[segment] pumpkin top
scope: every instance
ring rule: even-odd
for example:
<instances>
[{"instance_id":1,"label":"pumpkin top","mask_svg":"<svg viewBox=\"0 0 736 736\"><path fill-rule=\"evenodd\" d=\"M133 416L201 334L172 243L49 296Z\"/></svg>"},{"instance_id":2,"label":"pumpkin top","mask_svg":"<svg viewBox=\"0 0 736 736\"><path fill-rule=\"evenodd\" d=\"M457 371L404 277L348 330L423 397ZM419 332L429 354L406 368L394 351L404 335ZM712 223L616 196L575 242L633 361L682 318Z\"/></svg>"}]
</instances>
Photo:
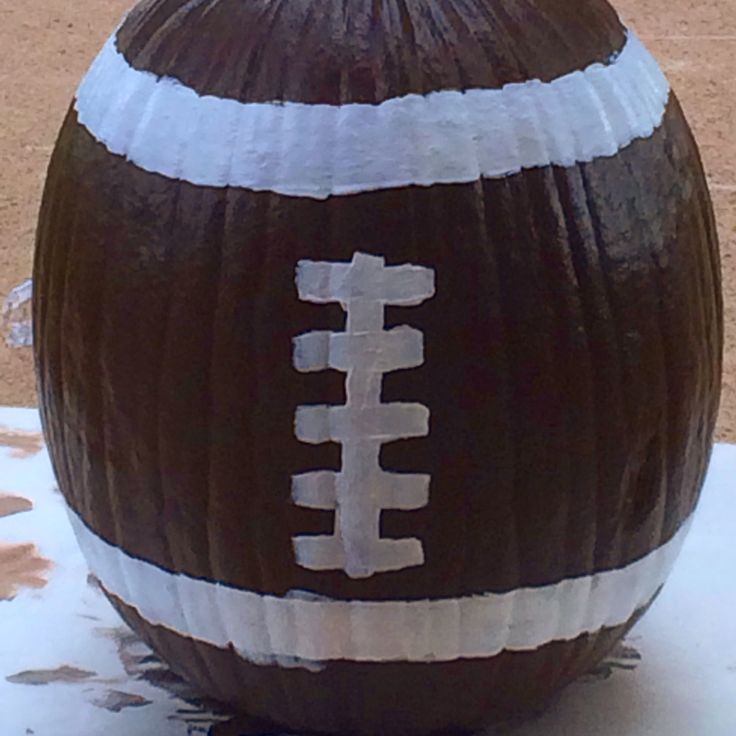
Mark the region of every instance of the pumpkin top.
<instances>
[{"instance_id":1,"label":"pumpkin top","mask_svg":"<svg viewBox=\"0 0 736 736\"><path fill-rule=\"evenodd\" d=\"M117 33L117 47L132 67L175 78L200 94L234 99L242 102L375 103L412 93L425 94L433 91L492 88L533 79L548 81L597 62L606 63L616 57L625 43L625 32L613 8L604 0L351 0L347 2L328 0L146 0L133 9Z\"/></svg>"}]
</instances>

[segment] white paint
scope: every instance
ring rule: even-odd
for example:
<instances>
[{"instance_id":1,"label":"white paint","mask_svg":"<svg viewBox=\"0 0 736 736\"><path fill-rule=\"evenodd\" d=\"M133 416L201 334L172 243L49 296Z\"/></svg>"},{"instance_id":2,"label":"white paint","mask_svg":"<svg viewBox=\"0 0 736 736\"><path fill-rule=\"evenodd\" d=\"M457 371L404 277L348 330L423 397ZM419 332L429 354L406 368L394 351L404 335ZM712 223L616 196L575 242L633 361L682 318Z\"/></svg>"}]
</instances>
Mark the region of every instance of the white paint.
<instances>
[{"instance_id":1,"label":"white paint","mask_svg":"<svg viewBox=\"0 0 736 736\"><path fill-rule=\"evenodd\" d=\"M428 662L491 657L503 651L532 651L550 642L568 640L627 622L633 613L648 603L666 580L688 531L688 521L669 542L624 568L564 580L545 586L447 599L402 601L334 600L298 595L281 597L261 594L171 572L131 556L97 536L73 513L69 515L84 555L105 589L135 609L147 622L220 648L233 647L245 659L259 663L280 663L284 660L309 667L332 660Z\"/></svg>"},{"instance_id":2,"label":"white paint","mask_svg":"<svg viewBox=\"0 0 736 736\"><path fill-rule=\"evenodd\" d=\"M382 375L387 372L420 366L424 361L422 332L404 325L388 331L384 330L385 306L416 306L435 294L434 270L407 264L386 268L384 258L355 252L351 263L299 261L295 283L301 300L323 304L338 301L346 313L346 332L336 333L317 330L294 338L294 366L301 372L321 371L330 368L346 373L346 404L341 406L299 406L295 414L295 434L300 441L309 443L338 442L342 445L342 466L340 472L314 471L292 477L292 498L297 505L312 509L335 510L334 534L293 537L296 563L310 570L344 570L351 578L365 578L383 572L424 564L423 544L416 538L388 539L380 538L380 516L383 509L415 510L429 503L429 475L385 472L379 464L380 445L397 439L426 436L429 431L429 410L419 403L381 403Z\"/></svg>"},{"instance_id":3,"label":"white paint","mask_svg":"<svg viewBox=\"0 0 736 736\"><path fill-rule=\"evenodd\" d=\"M182 691L183 698L150 683L167 681L167 677L149 681L140 676L144 667L152 674L174 676L158 664L149 649L132 635L101 592L87 584L88 567L69 524L63 497L58 491L46 448L34 455L17 455L0 445L0 490L11 490L33 502L33 510L0 519L0 544L36 543L42 555L54 562L47 586L38 590L22 589L12 601L0 601L0 733L4 736L20 736L31 733L41 736L124 736L154 734L158 736L191 736L192 730L182 716L185 709L204 731L223 719L182 699L196 691ZM94 676L76 683L52 682L42 687L14 684L7 677L28 670L52 670L65 666L93 672ZM41 431L38 410L0 407L0 426L15 432ZM94 706L95 701L104 700L112 689L147 699L151 704L141 708L125 708L117 713ZM127 653L154 660L147 664L121 660L115 640L108 633L115 631L130 639Z\"/></svg>"},{"instance_id":4,"label":"white paint","mask_svg":"<svg viewBox=\"0 0 736 736\"><path fill-rule=\"evenodd\" d=\"M133 69L116 49L115 35L108 40L79 87L75 105L80 123L112 153L123 156L144 170L196 184L219 187L230 186L319 199L340 195L412 185L473 182L482 177L503 177L525 169L550 165L568 166L615 154L636 139L649 137L662 122L670 88L657 63L632 32L618 58L606 65L597 63L544 84L537 80L506 85L499 89L443 90L424 95L410 94L376 104L241 103L235 100L200 95L175 79Z\"/></svg>"},{"instance_id":5,"label":"white paint","mask_svg":"<svg viewBox=\"0 0 736 736\"><path fill-rule=\"evenodd\" d=\"M124 626L108 602L85 583L88 568L74 537L45 452L28 458L0 450L0 480L11 476L23 483L22 492L34 502L34 511L0 519L0 541L31 541L56 563L50 585L41 591L23 591L15 600L0 604L3 634L0 638L0 696L3 736L24 735L27 731L54 736L129 736L134 733L179 736L205 731L220 718L202 712L123 668L114 641L100 631ZM733 736L736 732L735 671L736 629L733 625L733 611L736 606L736 547L733 543L736 514L733 493L736 470L736 445L718 444L715 448L698 512L679 561L664 590L643 620L634 628L627 643L643 656L636 670L614 669L611 678L585 677L569 687L543 716L520 726L514 736ZM64 664L99 673L93 681L37 687L12 684L6 677L27 669L53 669ZM144 708L127 708L115 714L91 704L111 688L137 694L153 702ZM0 423L16 431L28 431L39 423L36 410L0 410ZM141 642L130 645L138 658L150 653ZM293 591L293 596L306 600L321 600L307 591Z\"/></svg>"}]
</instances>

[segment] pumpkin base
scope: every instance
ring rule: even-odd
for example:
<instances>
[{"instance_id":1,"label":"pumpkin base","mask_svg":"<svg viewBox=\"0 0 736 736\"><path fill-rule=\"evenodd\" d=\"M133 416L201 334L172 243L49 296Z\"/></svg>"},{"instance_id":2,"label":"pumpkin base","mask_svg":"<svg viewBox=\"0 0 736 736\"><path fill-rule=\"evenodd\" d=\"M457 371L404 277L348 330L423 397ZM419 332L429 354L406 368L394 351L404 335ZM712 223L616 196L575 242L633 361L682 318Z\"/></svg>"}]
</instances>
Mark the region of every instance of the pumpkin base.
<instances>
[{"instance_id":1,"label":"pumpkin base","mask_svg":"<svg viewBox=\"0 0 736 736\"><path fill-rule=\"evenodd\" d=\"M279 732L344 736L425 736L459 736L493 726L513 725L539 717L560 695L563 689L602 660L647 610L651 602L623 625L582 636L571 642L554 642L539 648L534 653L505 651L490 659L467 659L438 663L391 663L329 662L320 672L247 662L232 649L223 649L180 636L170 630L145 622L132 607L105 593L127 624L179 675L206 695L240 714L222 725L211 736L264 736ZM316 688L314 678L318 678L321 686Z\"/></svg>"}]
</instances>

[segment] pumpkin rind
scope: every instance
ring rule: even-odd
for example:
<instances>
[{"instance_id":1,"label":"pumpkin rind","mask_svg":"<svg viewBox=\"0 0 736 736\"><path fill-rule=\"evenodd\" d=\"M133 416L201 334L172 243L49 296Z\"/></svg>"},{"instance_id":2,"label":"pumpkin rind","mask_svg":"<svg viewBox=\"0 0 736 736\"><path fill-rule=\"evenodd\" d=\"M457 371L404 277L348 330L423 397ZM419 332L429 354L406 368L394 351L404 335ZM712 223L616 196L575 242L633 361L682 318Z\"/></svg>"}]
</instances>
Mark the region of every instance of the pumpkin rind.
<instances>
[{"instance_id":1,"label":"pumpkin rind","mask_svg":"<svg viewBox=\"0 0 736 736\"><path fill-rule=\"evenodd\" d=\"M520 591L628 569L682 535L695 506L708 461L719 396L722 327L717 239L699 154L672 92L660 125L610 154L569 165L546 165L475 181L389 187L315 197L175 180L109 150L83 123L78 104L68 112L51 162L39 224L35 262L34 337L43 420L60 487L80 523L127 559L148 562L163 571L280 599L292 596L369 603L456 599ZM131 67L173 77L199 93L229 97L246 104L283 100L308 104L378 103L400 95L446 89L492 88L534 77L547 81L594 64L614 64L626 40L614 13L603 2L450 3L360 4L344 25L320 10L300 20L306 4L268 4L268 31L252 21L241 40L222 19L256 13L257 3L215 2L208 16L197 5L158 0L136 8L117 33L117 48ZM437 292L412 308L386 307L386 329L406 323L423 334L423 364L383 375L382 402L418 402L430 412L429 435L383 444L380 465L387 471L431 475L429 501L422 509L382 512L380 537L421 539L424 564L356 579L336 570L308 570L294 560L292 538L332 532L334 513L299 507L291 499L293 475L341 466L339 444L303 444L294 433L294 412L300 404L345 404L345 375L333 370L302 374L294 368L293 339L313 330L343 331L346 318L339 305L300 301L293 281L299 260L348 264L357 252L382 256L388 266L412 264L434 270ZM469 728L537 706L599 659L648 606L660 583L659 578L629 618L523 651L442 661L261 661L141 617L133 601L106 590L123 615L171 664L210 693L284 726L332 732L397 733ZM277 74L278 55L298 20L307 29ZM222 41L206 53L198 40L216 30Z\"/></svg>"}]
</instances>

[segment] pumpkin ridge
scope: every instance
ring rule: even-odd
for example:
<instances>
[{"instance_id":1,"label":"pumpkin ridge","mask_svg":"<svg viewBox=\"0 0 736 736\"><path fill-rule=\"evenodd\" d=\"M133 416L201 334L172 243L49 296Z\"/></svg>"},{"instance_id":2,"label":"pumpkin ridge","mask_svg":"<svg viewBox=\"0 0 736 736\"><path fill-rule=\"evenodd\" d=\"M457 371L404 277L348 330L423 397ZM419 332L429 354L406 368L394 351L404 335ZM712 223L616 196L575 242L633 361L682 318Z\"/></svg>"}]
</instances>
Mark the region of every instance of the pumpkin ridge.
<instances>
[{"instance_id":1,"label":"pumpkin ridge","mask_svg":"<svg viewBox=\"0 0 736 736\"><path fill-rule=\"evenodd\" d=\"M484 241L496 246L500 253L506 252L507 248L517 248L512 239L521 237L521 235L509 235L507 230L499 230L497 224L501 215L508 206L499 199L499 192L508 191L510 198L514 196L522 181L529 177L529 184L537 192L539 187L543 187L548 175L543 171L527 172L500 181L489 180L483 181L484 201L489 208L484 219L487 224L486 233L482 231L481 225L453 235L452 254L444 242L445 234L433 231L429 224L437 222L433 213L456 211L460 212L472 202L477 202L476 185L453 185L440 189L411 188L404 191L370 193L350 198L340 198L333 200L327 208L323 209L321 203L280 197L279 195L253 193L243 190L229 189L221 191L194 186L184 183L173 183L159 176L139 171L135 166L107 153L102 146L91 139L84 129L73 126L73 114L69 122L69 130L65 135L79 136L76 144L80 157L85 161L93 162L95 167L99 167L100 175L113 176L120 181L120 187L134 186L140 190L140 196L136 199L134 208L130 202L121 198L117 213L110 215L114 222L119 222L118 217L128 217L130 213L136 212L137 223L135 230L126 235L125 228L118 224L114 225L116 236L106 247L106 258L118 259L120 273L129 274L127 285L120 278L116 278L111 300L106 307L115 325L127 324L123 306L125 302L140 300L141 295L150 292L154 295L160 287L166 288L171 276L161 275L167 273L168 266L159 270L160 275L151 283L150 288L146 285L154 272L152 269L154 260L146 270L141 271L136 264L139 257L149 259L157 257L173 260L183 259L182 264L191 257L187 255L192 249L207 248L205 235L205 231L193 231L187 230L185 218L172 214L170 198L173 186L180 187L178 196L183 197L183 206L191 206L200 211L206 201L209 208L215 200L219 201L223 197L228 197L231 214L227 237L228 241L227 269L228 277L226 296L223 296L228 306L229 314L246 326L250 307L244 306L248 304L250 287L243 279L248 269L252 270L252 266L239 265L248 252L252 252L253 244L250 234L257 228L261 228L265 218L277 223L276 238L263 243L264 247L268 247L274 255L267 268L271 278L275 278L275 274L280 273L278 283L283 285L278 287L287 295L291 293L293 276L294 261L289 262L290 249L307 240L308 232L315 232L314 236L324 243L324 247L331 249L328 257L340 259L344 257L341 253L345 243L359 243L361 237L363 241L360 247L364 248L368 243L382 242L392 252L396 253L400 263L412 258L420 253L419 263L428 258L452 258L454 263L462 252L468 260L468 268L476 269L473 243ZM257 348L268 359L268 367L260 370L264 379L270 383L275 370L280 376L282 371L289 373L284 384L289 397L287 403L301 403L305 400L327 400L333 403L341 403L342 399L334 400L332 393L320 394L323 389L314 384L303 383L303 379L299 379L299 386L293 384L291 362L289 351L290 336L281 334L277 325L276 333L280 335L277 339L280 346L278 354L272 352L271 346L274 342L271 333L272 327L265 328ZM129 388L123 389L122 381L124 375L112 362L107 368L109 375L108 382L115 386L116 400L130 406L140 405L141 398L148 392L146 372L138 374L144 367L142 363L125 358L125 345L129 345L140 331L139 326L135 332L130 332L130 327L124 328L129 334L111 335L106 350L111 350L115 360L125 360L125 379ZM476 570L464 584L465 573L458 577L443 567L444 575L449 574L448 580L454 592L466 592L470 593L489 589L486 580L497 574L513 556L510 550L496 557L500 553L496 543L491 538L485 543L468 538L467 544L472 545L474 550L473 557L483 564L483 574ZM318 593L331 589L334 585L348 597L354 597L354 593L349 592L350 585L331 574L308 575L299 577L285 567L277 577L285 575L283 592L291 588L310 589ZM393 387L391 396L396 400L414 396L423 401L435 405L439 397L433 396L423 377L424 367L421 371L409 372L403 377L398 374L389 381ZM232 427L245 421L249 423L247 405L242 400L228 392L219 392L223 395L218 401L218 412L220 428L217 433L220 438L224 437L225 427ZM140 480L129 479L121 482L120 489L125 488L125 493L132 499L138 498L136 514L140 514L141 523L151 525L155 529L161 522L160 516L151 516L149 522L150 507L154 497L145 497L147 482L145 474L149 470L144 470L144 474L139 476ZM231 339L244 340L243 345L248 344L248 338L236 329L230 332L218 351L218 365L216 382L218 386L227 387L236 377L235 370L240 371L239 362L228 368L227 364L233 360L229 352L232 346ZM307 516L295 510L289 518L268 531L267 537L273 541L281 538L281 534L291 537L300 525L302 532L313 533L320 531L322 522L316 519L307 520ZM389 454L387 462L397 470L420 472L424 470L422 464L430 461L433 465L437 462L427 457L421 461L412 461L413 465L407 465L401 460L397 465L392 458L405 456L408 451L410 455L421 451L418 445L410 450L411 441L406 439L407 446L400 448L398 442L395 449L387 446ZM633 144L633 148L620 155L626 159L630 156L639 156L644 151L657 151L662 144L664 133L674 124L675 108L668 113L665 123L665 128L650 139ZM244 482L243 470L224 458L224 454L233 454L231 450L224 450L218 453L217 471L218 483L230 483L228 474L232 474L233 481L241 484L244 489L249 483ZM351 215L364 207L369 207L371 211L387 213L385 223L375 228L373 232L360 234L359 222L355 225ZM621 444L616 438L621 428L615 429L617 425L614 419L618 404L609 401L599 406L600 417L606 416L606 443L615 446ZM331 328L332 322L321 323L323 312L313 312L303 313L300 306L288 319L297 319L294 329L294 333L323 325ZM399 210L408 213L404 208L409 199L415 203L412 219L418 229L413 241L410 237L404 244L405 234L407 230L406 225L389 213L396 204L388 204L393 202L397 198ZM149 554L157 538L156 534L142 536L130 541L131 551L134 555L158 561L158 554ZM255 569L250 562L246 565L234 567L235 576L232 580L245 588L256 590L264 590L254 578ZM490 314L495 307L478 300L475 309L482 308L483 330L487 340L500 340L499 323L483 315ZM154 220L154 209L148 211L149 205L145 205L145 209L138 209L140 203L144 203L150 195L152 202L156 202L156 211L165 212L168 224L165 233L153 236L150 228ZM106 190L93 179L85 190L86 204L85 217L99 206L100 196ZM566 564L565 575L573 575L590 570L584 550L580 548L574 555L576 561L569 560ZM286 481L282 479L274 486L275 481L272 477L269 483L271 488L277 490L268 492L272 499L267 503L270 515L282 501L282 494L288 495L288 489L283 485ZM441 355L449 349L447 338L435 338L427 343L436 346L437 350L432 360L439 370L446 370L446 359ZM607 461L607 471L604 467L601 477L601 488L608 488L609 484L617 482L612 476L621 450L616 449ZM548 580L534 563L532 568L523 573L524 577L518 580L519 585L530 584L543 584ZM585 299L591 305L586 308L591 315L602 315L600 308L592 299L600 300L599 286L592 286L586 290L591 293ZM294 221L300 223L299 230L289 231L285 220L281 221L286 208L298 205L299 209ZM297 453L294 457L298 457L298 464L291 472L311 468L311 449L307 454L300 452L294 444L289 451ZM398 519L389 519L391 531L387 536L411 536L411 534L405 534L406 524ZM390 575L391 581L383 595L391 596L391 590L400 588L405 585L405 578L399 573ZM269 290L269 301L265 308L267 313L278 313L280 301L274 297L279 292ZM576 168L570 169L553 168L557 177L572 181L578 176ZM242 540L237 543L238 555L243 555L243 559L253 560L253 546L245 545ZM498 590L515 587L509 577L511 570L506 568L501 579L497 580ZM475 289L469 289L456 286L453 276L444 291L449 298L458 287L467 292L469 296L479 292ZM648 544L641 539L632 545L631 549L621 560L629 559L631 555L645 550ZM252 396L257 387L246 377L251 371L243 364L244 373L241 379L245 381L244 388ZM607 554L593 567L615 567L615 559L612 548L611 555ZM600 353L599 363L602 367L597 375L602 379L609 375L610 365L606 365L605 353ZM606 160L588 165L591 172L608 170L612 163ZM536 559L536 542L530 539L529 543L525 542L527 560ZM96 226L90 230L89 225L85 225L83 240L85 245L96 238ZM503 402L501 396L486 402L489 409L500 412ZM600 265L585 267L590 275L585 278L590 281L593 276L600 279ZM600 511L603 528L610 525L610 515L606 509L601 508ZM422 517L420 512L413 512L420 515L416 518L417 528L430 530L430 527L425 526L427 517ZM492 462L500 462L502 455L501 448L494 450L491 444L487 449L496 459ZM607 186L606 179L596 175L594 179L596 188L600 190ZM487 364L499 381L502 374L500 365L497 361L494 368L492 363ZM486 502L479 502L474 507L485 515L491 511ZM278 419L283 431L289 432L291 418ZM414 597L422 587L418 581L411 586L408 597ZM498 485L498 481L489 477L482 482L481 488ZM197 576L206 574L198 562L196 569L189 569L186 571ZM443 281L452 274L452 267L449 271L443 266L440 270L440 275ZM665 203L673 201L669 198L678 196L673 192L660 201L658 193L654 201ZM183 478L179 481L170 481L179 484L180 492L183 487L195 489L190 479L186 481L186 486L181 485ZM331 461L328 455L321 455L324 459L318 462L325 467L330 467ZM437 509L444 509L438 518L449 512L449 508L445 502L441 502ZM444 485L453 482L448 479L439 481L439 489L449 489L450 485ZM116 436L110 436L110 441L120 442L125 435L120 433L112 433ZM277 398L269 388L268 393L269 401L280 402L285 398ZM610 323L601 318L596 318L597 330ZM561 288L567 289L564 280L552 287L555 292ZM457 326L448 325L441 328L443 335L446 329L457 331ZM151 305L156 310L160 310L160 301L146 303ZM575 535L580 530L581 518L575 522ZM142 242L146 244L143 250L130 239L135 237L135 242ZM134 394L128 393L136 384L141 390ZM95 316L91 313L79 316L82 319L91 319ZM106 524L95 519L95 523L101 523L100 531L104 533ZM230 524L226 518L222 518L220 522L230 529ZM674 531L671 526L663 538L669 538ZM236 300L246 298L243 306L236 306ZM90 481L97 476L98 472L93 466ZM232 443L236 442L231 428L228 435ZM332 231L330 237L326 240L322 237L322 233ZM512 531L504 532L508 540L512 539ZM232 277L239 272L243 273L234 282ZM196 549L204 540L194 540ZM539 220L540 227L545 228L538 214L534 216ZM523 268L523 264L516 258L517 268ZM276 442L286 441L293 442L293 440L283 437ZM259 455L255 454L250 462L257 462ZM673 517L668 524L675 525L678 521ZM451 301L447 301L442 309L448 309ZM122 468L123 475L131 475L128 470ZM434 576L434 572L427 572L428 580ZM199 364L205 358L201 354L197 359ZM425 308L420 307L417 314L422 315ZM104 431L113 426L109 420ZM300 257L312 254L301 251ZM181 472L172 467L169 473ZM231 419L226 422L224 417L231 414ZM671 247L680 248L673 240ZM605 383L601 386L601 391L606 392ZM449 490L440 490L440 494L447 494ZM143 430L145 426L142 422L138 429ZM127 515L133 511L120 510ZM429 315L421 318L422 322L428 319ZM436 541L431 544L438 544L438 537L433 537ZM440 206L445 201L453 203ZM519 574L519 570L512 572L515 576ZM462 385L465 379L461 379L458 385ZM418 394L415 388L422 386ZM508 477L502 483L511 482ZM266 537L260 534L260 538L265 541ZM438 312L432 311L433 315L439 316ZM401 226L399 231L396 231L397 224ZM687 277L683 276L683 283L687 281ZM419 226L422 221L427 223L423 226ZM318 306L319 311L327 308ZM186 457L190 450L186 450L184 456ZM433 504L438 503L436 495ZM168 453L173 457L173 449ZM265 493L265 485L260 493ZM491 557L487 557L487 552L491 552ZM574 225L577 229L583 225ZM434 329L440 329L439 323ZM478 376L472 380L481 380ZM102 427L93 431L102 431ZM269 419L269 426L274 423ZM263 283L264 275L259 283ZM331 220L333 225L327 225ZM484 459L484 464L490 461ZM610 532L605 538L610 538ZM605 540L600 543L605 546ZM601 371L605 367L605 374ZM507 414L511 409L507 407ZM501 414L497 415L500 421ZM434 562L431 567L434 571ZM190 337L185 338L191 342ZM266 389L268 384L263 384ZM372 589L372 584L367 585ZM114 338L115 342L109 342ZM230 448L235 447L231 443ZM254 446L254 452L258 452ZM235 451L236 455L241 451ZM228 533L236 531L232 529ZM483 550L483 556L479 556ZM140 468L145 469L147 465ZM268 435L273 438L273 434ZM692 505L688 503L688 508Z\"/></svg>"},{"instance_id":2,"label":"pumpkin ridge","mask_svg":"<svg viewBox=\"0 0 736 736\"><path fill-rule=\"evenodd\" d=\"M249 715L267 717L277 727L341 734L384 734L395 736L435 732L445 726L476 731L490 723L516 716L530 695L543 706L553 694L547 664L569 660L565 682L572 680L579 671L588 671L630 628L635 622L579 638L562 646L558 643L547 645L533 653L506 652L491 659L428 663L358 663L335 661L319 672L237 660L238 676L234 681L219 677L217 690L210 693L227 699ZM295 715L286 713L276 678L289 683L291 692L302 690L322 697L325 692L336 693L339 706L331 708L329 721L321 720L315 711L307 708ZM164 628L145 625L152 647L168 660L176 656L178 663L188 663L190 640L173 635ZM108 594L129 625L141 630L144 623L131 608ZM215 663L224 662L227 652L205 644ZM513 685L522 671L530 677L523 691ZM449 699L437 696L447 691L447 683L462 683ZM451 714L451 704L459 705L460 723ZM395 709L388 706L392 718L387 725L385 718L387 704L398 703ZM365 692L376 692L376 698L366 699ZM359 684L345 689L345 681ZM409 715L414 723L403 721Z\"/></svg>"},{"instance_id":3,"label":"pumpkin ridge","mask_svg":"<svg viewBox=\"0 0 736 736\"><path fill-rule=\"evenodd\" d=\"M523 44L518 29L528 16L532 3L503 0L495 8L484 2L452 2L449 7L424 0L361 0L347 6L346 16L337 0L311 0L307 3L263 2L244 3L240 0L216 0L203 11L200 3L161 0L148 4L148 12L132 12L118 29L119 48L134 68L177 78L198 92L246 102L297 101L312 104L334 104L347 101L374 104L388 98L414 93L423 95L437 88L494 87L536 79L547 81L595 63L605 64L621 50L625 40L621 20L604 2L593 0L572 10L565 0L546 1L544 11L557 30L556 35L531 23L526 26L531 39ZM380 88L364 84L366 70L379 70L382 78ZM464 24L473 29L473 44L462 41L456 26ZM455 17L455 22L438 23L443 10ZM457 75L457 62L463 62L465 82ZM284 58L289 63L289 77L282 74ZM395 28L394 17L404 15L401 27ZM168 20L160 22L157 8ZM413 49L411 59L406 59L407 49ZM346 88L341 80L352 80ZM565 41L574 36L576 44Z\"/></svg>"},{"instance_id":4,"label":"pumpkin ridge","mask_svg":"<svg viewBox=\"0 0 736 736\"><path fill-rule=\"evenodd\" d=\"M688 532L709 457L718 396L723 331L715 227L702 166L676 97L652 56L602 0L144 0L109 39L79 87L52 160L37 233L36 357L50 452L82 552L115 608L176 668L218 698L297 731L414 736L437 730L473 729L538 706L603 655L657 598Z\"/></svg>"}]
</instances>

